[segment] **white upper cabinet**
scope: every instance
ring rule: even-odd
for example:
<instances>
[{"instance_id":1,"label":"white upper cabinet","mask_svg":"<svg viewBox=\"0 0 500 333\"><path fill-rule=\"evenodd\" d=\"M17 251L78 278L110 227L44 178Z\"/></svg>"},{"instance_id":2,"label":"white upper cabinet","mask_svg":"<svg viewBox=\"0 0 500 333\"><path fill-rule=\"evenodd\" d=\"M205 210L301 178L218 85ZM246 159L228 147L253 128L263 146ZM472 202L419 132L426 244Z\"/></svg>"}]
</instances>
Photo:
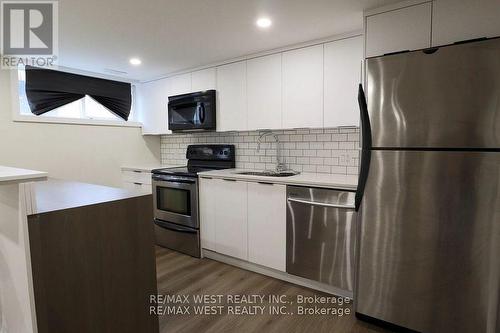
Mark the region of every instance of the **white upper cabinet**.
<instances>
[{"instance_id":1,"label":"white upper cabinet","mask_svg":"<svg viewBox=\"0 0 500 333\"><path fill-rule=\"evenodd\" d=\"M183 74L174 76L170 78L171 80L171 89L170 96L172 96L189 93L192 91L191 88L191 73L186 73L188 74Z\"/></svg>"},{"instance_id":2,"label":"white upper cabinet","mask_svg":"<svg viewBox=\"0 0 500 333\"><path fill-rule=\"evenodd\" d=\"M432 42L433 46L449 44L459 41L484 37L493 37L500 36L500 0L435 0L433 4L432 33Z\"/></svg>"},{"instance_id":3,"label":"white upper cabinet","mask_svg":"<svg viewBox=\"0 0 500 333\"><path fill-rule=\"evenodd\" d=\"M254 263L282 271L286 271L286 186L274 184L248 183L248 260Z\"/></svg>"},{"instance_id":4,"label":"white upper cabinet","mask_svg":"<svg viewBox=\"0 0 500 333\"><path fill-rule=\"evenodd\" d=\"M191 90L194 92L216 89L216 72L215 68L210 68L202 70L197 71L190 73L192 74L191 79Z\"/></svg>"},{"instance_id":5,"label":"white upper cabinet","mask_svg":"<svg viewBox=\"0 0 500 333\"><path fill-rule=\"evenodd\" d=\"M361 69L363 57L363 37L359 36L327 43L324 48L324 127L351 126L358 126L360 117L357 101L357 97L358 85L361 81Z\"/></svg>"},{"instance_id":6,"label":"white upper cabinet","mask_svg":"<svg viewBox=\"0 0 500 333\"><path fill-rule=\"evenodd\" d=\"M282 55L282 75L283 93L282 97L283 109L283 128L318 128L323 127L323 44L285 52Z\"/></svg>"},{"instance_id":7,"label":"white upper cabinet","mask_svg":"<svg viewBox=\"0 0 500 333\"><path fill-rule=\"evenodd\" d=\"M172 132L168 130L168 98L171 86L171 82L168 78L136 85L136 105L139 119L143 125L142 129L144 134L168 134Z\"/></svg>"},{"instance_id":8,"label":"white upper cabinet","mask_svg":"<svg viewBox=\"0 0 500 333\"><path fill-rule=\"evenodd\" d=\"M217 94L218 98L217 113L217 131L224 131L247 130L247 99L246 61L242 61L217 67Z\"/></svg>"},{"instance_id":9,"label":"white upper cabinet","mask_svg":"<svg viewBox=\"0 0 500 333\"><path fill-rule=\"evenodd\" d=\"M280 129L282 126L282 102L281 98L282 86L282 73L281 69L282 61L281 53L252 59L247 61L247 85L248 107L248 130L267 129Z\"/></svg>"},{"instance_id":10,"label":"white upper cabinet","mask_svg":"<svg viewBox=\"0 0 500 333\"><path fill-rule=\"evenodd\" d=\"M212 195L216 197L216 242L215 246L217 252L230 256L244 260L248 260L248 251L247 246L248 242L247 223L247 182L220 180L215 180L217 185L213 188Z\"/></svg>"},{"instance_id":11,"label":"white upper cabinet","mask_svg":"<svg viewBox=\"0 0 500 333\"><path fill-rule=\"evenodd\" d=\"M431 16L432 6L431 2L424 3L373 15L366 17L366 57L371 57L401 51L427 48L431 46Z\"/></svg>"}]
</instances>

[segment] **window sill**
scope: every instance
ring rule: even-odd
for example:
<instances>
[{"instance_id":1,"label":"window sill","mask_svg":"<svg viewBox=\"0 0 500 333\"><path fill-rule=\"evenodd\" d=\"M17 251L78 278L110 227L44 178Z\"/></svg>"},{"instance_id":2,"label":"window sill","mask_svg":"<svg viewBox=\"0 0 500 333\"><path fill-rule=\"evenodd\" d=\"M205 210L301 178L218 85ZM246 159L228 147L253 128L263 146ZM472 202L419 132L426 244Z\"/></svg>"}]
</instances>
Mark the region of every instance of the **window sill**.
<instances>
[{"instance_id":1,"label":"window sill","mask_svg":"<svg viewBox=\"0 0 500 333\"><path fill-rule=\"evenodd\" d=\"M129 121L125 122L125 121L110 120L86 119L62 118L56 117L42 117L26 115L21 115L17 114L13 116L13 121L16 122L44 123L61 124L100 126L123 127L141 128L142 126L141 122Z\"/></svg>"}]
</instances>

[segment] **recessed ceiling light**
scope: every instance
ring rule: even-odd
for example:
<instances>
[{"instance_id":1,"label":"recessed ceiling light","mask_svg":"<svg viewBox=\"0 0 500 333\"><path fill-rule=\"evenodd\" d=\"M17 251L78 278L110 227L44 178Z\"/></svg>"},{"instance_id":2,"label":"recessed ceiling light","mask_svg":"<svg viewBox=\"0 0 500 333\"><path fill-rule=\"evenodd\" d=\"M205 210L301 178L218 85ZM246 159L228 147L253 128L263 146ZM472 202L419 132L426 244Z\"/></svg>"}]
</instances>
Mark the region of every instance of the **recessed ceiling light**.
<instances>
[{"instance_id":1,"label":"recessed ceiling light","mask_svg":"<svg viewBox=\"0 0 500 333\"><path fill-rule=\"evenodd\" d=\"M137 66L141 64L143 62L140 59L136 58L132 58L129 60L130 64L131 64L135 66Z\"/></svg>"},{"instance_id":2,"label":"recessed ceiling light","mask_svg":"<svg viewBox=\"0 0 500 333\"><path fill-rule=\"evenodd\" d=\"M256 25L261 28L267 28L271 26L272 25L272 21L270 19L266 17L261 17L263 18L259 18L256 22Z\"/></svg>"}]
</instances>

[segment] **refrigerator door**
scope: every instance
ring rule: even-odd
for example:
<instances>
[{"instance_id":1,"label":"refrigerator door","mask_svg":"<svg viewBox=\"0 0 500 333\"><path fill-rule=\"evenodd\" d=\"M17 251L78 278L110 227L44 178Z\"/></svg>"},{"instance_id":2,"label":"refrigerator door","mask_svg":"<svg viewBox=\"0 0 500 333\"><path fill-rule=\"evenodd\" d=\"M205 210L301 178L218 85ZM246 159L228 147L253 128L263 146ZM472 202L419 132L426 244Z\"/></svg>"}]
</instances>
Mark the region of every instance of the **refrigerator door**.
<instances>
[{"instance_id":1,"label":"refrigerator door","mask_svg":"<svg viewBox=\"0 0 500 333\"><path fill-rule=\"evenodd\" d=\"M368 107L372 127L374 147L400 147L467 148L500 148L500 38L489 40L449 46L423 51L419 51L368 59L367 64L367 91Z\"/></svg>"},{"instance_id":2,"label":"refrigerator door","mask_svg":"<svg viewBox=\"0 0 500 333\"><path fill-rule=\"evenodd\" d=\"M452 332L459 333L500 333L500 153L490 152L458 152L372 151L370 172L361 208L360 238L358 263L356 312L368 316L421 332L432 333Z\"/></svg>"}]
</instances>

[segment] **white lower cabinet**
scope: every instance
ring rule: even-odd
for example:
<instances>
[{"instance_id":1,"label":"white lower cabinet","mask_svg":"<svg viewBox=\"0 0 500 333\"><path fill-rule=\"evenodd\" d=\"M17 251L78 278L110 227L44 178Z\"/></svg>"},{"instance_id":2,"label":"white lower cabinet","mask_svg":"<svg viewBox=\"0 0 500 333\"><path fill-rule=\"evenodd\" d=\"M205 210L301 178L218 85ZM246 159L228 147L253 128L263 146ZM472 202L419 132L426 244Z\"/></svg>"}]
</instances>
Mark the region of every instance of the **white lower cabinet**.
<instances>
[{"instance_id":1,"label":"white lower cabinet","mask_svg":"<svg viewBox=\"0 0 500 333\"><path fill-rule=\"evenodd\" d=\"M208 249L233 257L244 260L248 260L247 214L247 182L219 179L209 179L201 178L199 194L200 199L201 229L202 248Z\"/></svg>"},{"instance_id":2,"label":"white lower cabinet","mask_svg":"<svg viewBox=\"0 0 500 333\"><path fill-rule=\"evenodd\" d=\"M126 169L126 170L122 169L122 188L130 190L135 190L150 194L152 191L152 177L151 172L143 170L130 170Z\"/></svg>"},{"instance_id":3,"label":"white lower cabinet","mask_svg":"<svg viewBox=\"0 0 500 333\"><path fill-rule=\"evenodd\" d=\"M223 180L217 180L216 205L216 210L215 214L216 220L216 232L215 236L216 244L216 251L220 253L244 260L248 260L247 231L247 183L245 182L221 179Z\"/></svg>"},{"instance_id":4,"label":"white lower cabinet","mask_svg":"<svg viewBox=\"0 0 500 333\"><path fill-rule=\"evenodd\" d=\"M207 178L201 177L199 185L201 242L202 248L278 270L286 272L286 186L282 185Z\"/></svg>"},{"instance_id":5,"label":"white lower cabinet","mask_svg":"<svg viewBox=\"0 0 500 333\"><path fill-rule=\"evenodd\" d=\"M216 231L216 205L217 201L216 199L218 190L217 189L218 181L210 178L199 178L199 203L200 225L200 229L201 247L212 251L216 251L216 237L215 239Z\"/></svg>"},{"instance_id":6,"label":"white lower cabinet","mask_svg":"<svg viewBox=\"0 0 500 333\"><path fill-rule=\"evenodd\" d=\"M254 263L282 271L286 271L286 185L255 183L248 183L248 260Z\"/></svg>"}]
</instances>

